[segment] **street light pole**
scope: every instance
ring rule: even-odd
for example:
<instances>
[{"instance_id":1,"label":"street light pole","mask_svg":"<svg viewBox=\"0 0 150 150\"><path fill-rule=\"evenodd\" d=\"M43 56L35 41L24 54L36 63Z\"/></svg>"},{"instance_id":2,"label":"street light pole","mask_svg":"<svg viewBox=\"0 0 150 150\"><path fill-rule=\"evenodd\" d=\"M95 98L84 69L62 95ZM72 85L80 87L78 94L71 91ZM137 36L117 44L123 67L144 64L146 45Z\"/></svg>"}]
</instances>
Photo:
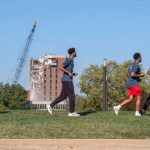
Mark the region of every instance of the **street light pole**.
<instances>
[{"instance_id":1,"label":"street light pole","mask_svg":"<svg viewBox=\"0 0 150 150\"><path fill-rule=\"evenodd\" d=\"M108 105L107 107L108 103L108 95L107 82L107 68L106 63L107 65L107 59L104 59L103 62L103 100L104 110L107 111L108 109Z\"/></svg>"}]
</instances>

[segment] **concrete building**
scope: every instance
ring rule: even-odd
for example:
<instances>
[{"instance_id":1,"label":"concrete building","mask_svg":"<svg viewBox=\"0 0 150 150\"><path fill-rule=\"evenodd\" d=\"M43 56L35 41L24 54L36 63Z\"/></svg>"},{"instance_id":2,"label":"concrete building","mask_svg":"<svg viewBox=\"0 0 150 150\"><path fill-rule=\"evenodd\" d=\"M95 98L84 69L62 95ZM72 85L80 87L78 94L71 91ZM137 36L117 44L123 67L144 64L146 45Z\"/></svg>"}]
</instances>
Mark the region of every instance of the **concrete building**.
<instances>
[{"instance_id":1,"label":"concrete building","mask_svg":"<svg viewBox=\"0 0 150 150\"><path fill-rule=\"evenodd\" d=\"M30 101L34 104L40 109L44 109L46 108L46 104L50 104L57 96L59 96L62 87L61 80L63 74L64 73L57 68L65 61L66 57L66 56L49 55L49 54L42 57L38 59L36 58L31 58L30 63ZM56 106L56 109L63 109L65 104L66 104L66 101L63 102Z\"/></svg>"}]
</instances>

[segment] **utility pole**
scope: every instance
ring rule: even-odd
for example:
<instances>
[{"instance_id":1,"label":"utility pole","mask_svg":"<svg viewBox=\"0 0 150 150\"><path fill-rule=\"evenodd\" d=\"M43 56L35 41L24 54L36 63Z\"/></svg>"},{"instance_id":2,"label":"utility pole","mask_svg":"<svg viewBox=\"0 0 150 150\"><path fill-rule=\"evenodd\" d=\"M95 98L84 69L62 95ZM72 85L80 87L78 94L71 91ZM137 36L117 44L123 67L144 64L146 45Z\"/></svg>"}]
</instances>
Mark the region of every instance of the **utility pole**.
<instances>
[{"instance_id":1,"label":"utility pole","mask_svg":"<svg viewBox=\"0 0 150 150\"><path fill-rule=\"evenodd\" d=\"M103 100L104 110L107 111L108 109L108 93L107 80L107 64L106 66L107 62L107 59L104 59L103 62Z\"/></svg>"}]
</instances>

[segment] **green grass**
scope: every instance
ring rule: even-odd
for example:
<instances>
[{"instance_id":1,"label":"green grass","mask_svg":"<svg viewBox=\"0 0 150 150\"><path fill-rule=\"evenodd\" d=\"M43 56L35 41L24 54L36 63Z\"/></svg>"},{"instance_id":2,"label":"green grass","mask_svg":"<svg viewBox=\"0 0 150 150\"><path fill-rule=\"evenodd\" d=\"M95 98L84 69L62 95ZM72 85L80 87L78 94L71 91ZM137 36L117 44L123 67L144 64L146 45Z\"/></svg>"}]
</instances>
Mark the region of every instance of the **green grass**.
<instances>
[{"instance_id":1,"label":"green grass","mask_svg":"<svg viewBox=\"0 0 150 150\"><path fill-rule=\"evenodd\" d=\"M55 111L53 116L50 116L46 111L30 110L23 110L21 111L10 111L6 113L0 113L0 138L20 138L18 139L25 138L54 138L52 139L59 138L85 138L83 139L92 138L120 138L130 138L143 139L150 138L150 113L140 118L134 116L134 112L121 112L118 117L114 115L114 113L110 111L108 112L82 113L84 114L78 118L71 118L67 117L67 112Z\"/></svg>"}]
</instances>

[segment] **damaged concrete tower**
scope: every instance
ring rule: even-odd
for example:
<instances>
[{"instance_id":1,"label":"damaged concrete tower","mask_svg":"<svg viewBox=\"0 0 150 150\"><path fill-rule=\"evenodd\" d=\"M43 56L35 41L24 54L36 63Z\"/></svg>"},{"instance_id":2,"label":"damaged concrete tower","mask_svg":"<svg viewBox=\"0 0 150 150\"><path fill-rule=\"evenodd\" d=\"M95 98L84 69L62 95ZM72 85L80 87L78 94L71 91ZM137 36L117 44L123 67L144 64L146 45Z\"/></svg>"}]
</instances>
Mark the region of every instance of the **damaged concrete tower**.
<instances>
[{"instance_id":1,"label":"damaged concrete tower","mask_svg":"<svg viewBox=\"0 0 150 150\"><path fill-rule=\"evenodd\" d=\"M30 100L32 103L33 104L37 105L40 109L44 109L46 108L46 104L50 104L55 98L59 96L62 87L61 80L63 74L64 73L57 68L65 61L66 57L66 56L49 55L49 54L43 57L38 59L33 59L33 57L30 61ZM58 106L61 110L63 104L67 102L63 102Z\"/></svg>"}]
</instances>

